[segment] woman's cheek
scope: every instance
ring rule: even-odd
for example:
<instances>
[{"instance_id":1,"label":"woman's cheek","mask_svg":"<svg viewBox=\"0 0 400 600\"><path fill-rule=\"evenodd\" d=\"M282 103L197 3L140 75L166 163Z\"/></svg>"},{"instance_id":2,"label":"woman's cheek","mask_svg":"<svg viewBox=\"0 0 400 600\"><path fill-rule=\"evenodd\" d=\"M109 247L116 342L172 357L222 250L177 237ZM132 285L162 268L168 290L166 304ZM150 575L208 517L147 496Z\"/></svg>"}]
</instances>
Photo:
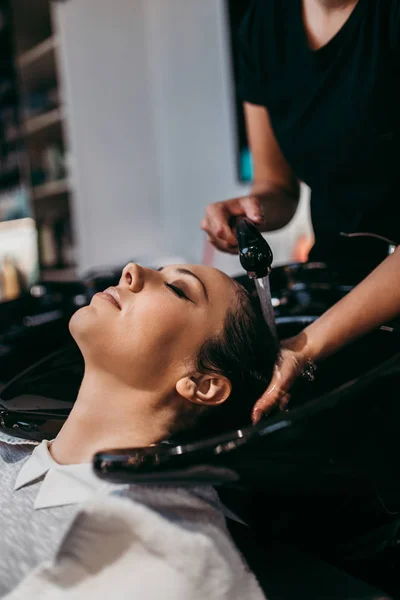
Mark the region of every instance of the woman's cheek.
<instances>
[{"instance_id":1,"label":"woman's cheek","mask_svg":"<svg viewBox=\"0 0 400 600\"><path fill-rule=\"evenodd\" d=\"M163 298L162 301L145 303L138 310L132 335L135 339L140 351L154 358L159 354L163 354L157 358L167 357L171 360L173 356L185 358L200 332L202 328L198 326L196 313L191 306L186 306L183 300L172 298Z\"/></svg>"},{"instance_id":2,"label":"woman's cheek","mask_svg":"<svg viewBox=\"0 0 400 600\"><path fill-rule=\"evenodd\" d=\"M193 317L192 311L185 305L185 301L173 296L174 293L167 291L163 293L154 294L141 298L137 305L132 305L132 312L130 316L133 324L148 327L149 331L155 329L160 334L165 331L184 326L189 323Z\"/></svg>"}]
</instances>

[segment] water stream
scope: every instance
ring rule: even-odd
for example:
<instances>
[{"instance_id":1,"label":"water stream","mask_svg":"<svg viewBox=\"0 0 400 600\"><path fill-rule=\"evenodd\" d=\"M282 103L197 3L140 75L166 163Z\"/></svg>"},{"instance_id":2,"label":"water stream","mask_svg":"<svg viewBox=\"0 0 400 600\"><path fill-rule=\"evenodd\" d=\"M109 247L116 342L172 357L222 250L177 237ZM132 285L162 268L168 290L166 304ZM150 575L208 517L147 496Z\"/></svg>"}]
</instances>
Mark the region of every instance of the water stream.
<instances>
[{"instance_id":1,"label":"water stream","mask_svg":"<svg viewBox=\"0 0 400 600\"><path fill-rule=\"evenodd\" d=\"M261 306L262 311L265 319L273 335L277 340L277 335L275 319L274 312L271 300L271 294L270 289L269 276L268 275L262 278L256 278L255 283L258 295L260 300Z\"/></svg>"}]
</instances>

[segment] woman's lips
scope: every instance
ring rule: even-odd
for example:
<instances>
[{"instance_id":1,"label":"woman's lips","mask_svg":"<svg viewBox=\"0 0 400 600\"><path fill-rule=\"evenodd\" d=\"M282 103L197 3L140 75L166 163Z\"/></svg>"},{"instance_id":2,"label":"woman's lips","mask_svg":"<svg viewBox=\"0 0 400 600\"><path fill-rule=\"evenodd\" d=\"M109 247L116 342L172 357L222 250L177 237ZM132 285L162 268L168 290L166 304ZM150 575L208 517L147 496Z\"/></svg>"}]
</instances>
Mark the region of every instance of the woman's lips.
<instances>
[{"instance_id":1,"label":"woman's lips","mask_svg":"<svg viewBox=\"0 0 400 600\"><path fill-rule=\"evenodd\" d=\"M103 292L99 292L97 295L106 300L110 302L120 310L122 309L122 307L120 297L117 291L113 288L108 288Z\"/></svg>"}]
</instances>

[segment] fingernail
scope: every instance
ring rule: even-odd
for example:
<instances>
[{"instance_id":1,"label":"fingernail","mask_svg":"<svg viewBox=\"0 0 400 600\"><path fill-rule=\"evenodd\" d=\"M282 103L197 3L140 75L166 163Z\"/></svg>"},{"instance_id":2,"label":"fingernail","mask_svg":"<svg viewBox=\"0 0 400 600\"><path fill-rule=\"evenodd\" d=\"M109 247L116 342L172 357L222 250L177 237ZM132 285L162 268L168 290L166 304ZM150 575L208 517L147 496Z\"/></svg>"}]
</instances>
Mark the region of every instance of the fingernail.
<instances>
[{"instance_id":1,"label":"fingernail","mask_svg":"<svg viewBox=\"0 0 400 600\"><path fill-rule=\"evenodd\" d=\"M262 410L259 409L255 409L252 414L252 421L253 425L256 425L261 419L263 412L262 414Z\"/></svg>"},{"instance_id":2,"label":"fingernail","mask_svg":"<svg viewBox=\"0 0 400 600\"><path fill-rule=\"evenodd\" d=\"M262 215L258 214L254 214L251 218L253 221L262 222L263 218Z\"/></svg>"},{"instance_id":3,"label":"fingernail","mask_svg":"<svg viewBox=\"0 0 400 600\"><path fill-rule=\"evenodd\" d=\"M290 399L288 398L290 397L286 397L281 400L280 405L282 410L286 408L288 404Z\"/></svg>"}]
</instances>

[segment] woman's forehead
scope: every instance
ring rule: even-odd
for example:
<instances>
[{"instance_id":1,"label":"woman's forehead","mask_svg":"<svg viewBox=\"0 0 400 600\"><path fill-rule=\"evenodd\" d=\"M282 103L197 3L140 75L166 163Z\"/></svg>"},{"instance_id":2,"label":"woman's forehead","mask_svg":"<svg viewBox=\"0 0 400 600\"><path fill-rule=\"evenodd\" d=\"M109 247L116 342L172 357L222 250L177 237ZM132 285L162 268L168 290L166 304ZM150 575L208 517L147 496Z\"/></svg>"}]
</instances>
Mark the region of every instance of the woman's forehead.
<instances>
[{"instance_id":1,"label":"woman's forehead","mask_svg":"<svg viewBox=\"0 0 400 600\"><path fill-rule=\"evenodd\" d=\"M235 307L238 295L238 285L236 281L220 270L210 266L195 264L182 264L180 265L169 265L167 268L174 272L190 271L192 273L202 281L207 291L208 298L214 306L219 305L221 309L227 310L232 307Z\"/></svg>"},{"instance_id":2,"label":"woman's forehead","mask_svg":"<svg viewBox=\"0 0 400 600\"><path fill-rule=\"evenodd\" d=\"M205 284L212 287L211 291L217 292L222 289L226 291L230 288L233 292L236 287L234 280L222 271L214 267L196 264L190 264L188 265L180 265L183 267L194 272L198 276L203 279Z\"/></svg>"},{"instance_id":3,"label":"woman's forehead","mask_svg":"<svg viewBox=\"0 0 400 600\"><path fill-rule=\"evenodd\" d=\"M206 277L221 278L228 284L234 282L230 277L220 270L214 267L206 265L196 264L178 264L176 265L169 265L168 269L169 268L177 269L178 268L185 268L194 271L199 277L202 273Z\"/></svg>"}]
</instances>

